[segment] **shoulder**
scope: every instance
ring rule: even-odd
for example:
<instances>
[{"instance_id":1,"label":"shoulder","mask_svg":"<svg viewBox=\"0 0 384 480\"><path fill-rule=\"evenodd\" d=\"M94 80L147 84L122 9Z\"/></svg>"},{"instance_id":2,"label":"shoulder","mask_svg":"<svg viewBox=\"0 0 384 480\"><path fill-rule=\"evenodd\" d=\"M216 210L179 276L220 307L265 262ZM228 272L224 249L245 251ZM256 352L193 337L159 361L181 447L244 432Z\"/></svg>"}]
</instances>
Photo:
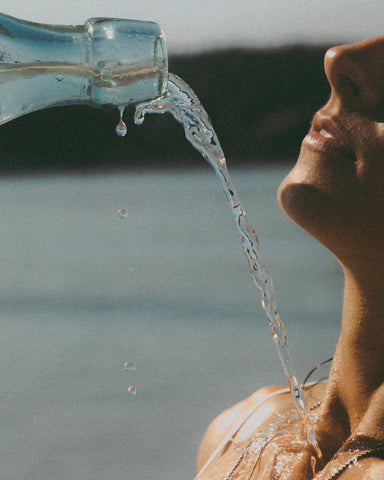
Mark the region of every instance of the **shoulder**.
<instances>
[{"instance_id":1,"label":"shoulder","mask_svg":"<svg viewBox=\"0 0 384 480\"><path fill-rule=\"evenodd\" d=\"M289 391L287 387L273 385L259 389L249 397L226 410L213 420L207 429L200 444L197 461L198 471L202 468L220 444L242 418L245 417L244 421L248 422L242 426L239 425L239 431L236 430L235 434L245 436L256 430L262 424L275 412L285 408L288 399L290 399ZM255 409L254 414L251 409ZM249 418L246 416L249 412Z\"/></svg>"}]
</instances>

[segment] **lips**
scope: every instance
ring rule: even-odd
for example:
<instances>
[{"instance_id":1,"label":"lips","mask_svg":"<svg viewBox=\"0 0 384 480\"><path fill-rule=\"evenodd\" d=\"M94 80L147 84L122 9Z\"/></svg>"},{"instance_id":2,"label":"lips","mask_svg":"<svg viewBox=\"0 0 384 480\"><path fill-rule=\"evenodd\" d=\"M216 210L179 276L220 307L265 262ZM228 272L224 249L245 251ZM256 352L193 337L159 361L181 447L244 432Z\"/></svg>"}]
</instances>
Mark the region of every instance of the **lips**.
<instances>
[{"instance_id":1,"label":"lips","mask_svg":"<svg viewBox=\"0 0 384 480\"><path fill-rule=\"evenodd\" d=\"M338 126L333 119L325 117L320 112L314 117L310 131L304 139L303 144L312 150L319 152L331 154L337 154L346 153L351 154L352 150Z\"/></svg>"}]
</instances>

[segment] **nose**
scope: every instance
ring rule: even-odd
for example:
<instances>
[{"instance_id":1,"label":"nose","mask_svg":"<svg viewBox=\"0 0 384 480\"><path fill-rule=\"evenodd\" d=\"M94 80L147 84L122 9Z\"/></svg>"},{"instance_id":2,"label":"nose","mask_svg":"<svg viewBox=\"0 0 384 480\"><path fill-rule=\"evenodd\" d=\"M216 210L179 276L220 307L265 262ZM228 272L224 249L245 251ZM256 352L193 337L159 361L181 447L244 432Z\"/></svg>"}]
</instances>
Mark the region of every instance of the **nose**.
<instances>
[{"instance_id":1,"label":"nose","mask_svg":"<svg viewBox=\"0 0 384 480\"><path fill-rule=\"evenodd\" d=\"M340 99L344 107L367 114L376 115L380 109L384 106L384 36L349 45L344 45L335 47L330 49L326 52L324 62L326 74L332 90L332 94ZM381 112L384 117L384 107Z\"/></svg>"}]
</instances>

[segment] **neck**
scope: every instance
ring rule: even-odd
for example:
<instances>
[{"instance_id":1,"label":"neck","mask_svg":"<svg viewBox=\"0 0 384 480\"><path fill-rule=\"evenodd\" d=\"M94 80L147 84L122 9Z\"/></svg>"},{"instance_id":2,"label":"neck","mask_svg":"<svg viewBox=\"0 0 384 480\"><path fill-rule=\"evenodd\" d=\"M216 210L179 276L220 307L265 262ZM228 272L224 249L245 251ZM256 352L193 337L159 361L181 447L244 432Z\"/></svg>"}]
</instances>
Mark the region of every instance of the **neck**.
<instances>
[{"instance_id":1,"label":"neck","mask_svg":"<svg viewBox=\"0 0 384 480\"><path fill-rule=\"evenodd\" d=\"M370 262L366 258L361 264L353 267L344 267L345 277L345 285L341 333L337 346L329 380L327 393L324 399L319 425L319 433L324 432L325 443L329 442L330 435L336 440L333 449L338 448L350 436L359 433L367 434L368 422L377 422L379 415L384 415L378 411L384 403L384 298L383 294L384 286L384 268L381 262ZM384 436L384 428L380 433L376 428L376 434Z\"/></svg>"},{"instance_id":2,"label":"neck","mask_svg":"<svg viewBox=\"0 0 384 480\"><path fill-rule=\"evenodd\" d=\"M383 326L384 306L383 290L384 282L384 272L377 272L375 268L365 265L363 269L355 270L345 269L345 287L341 333L336 354L337 373L340 384L338 389L340 397L347 409L352 431L359 424L368 407L372 396L379 386L384 383L384 330Z\"/></svg>"}]
</instances>

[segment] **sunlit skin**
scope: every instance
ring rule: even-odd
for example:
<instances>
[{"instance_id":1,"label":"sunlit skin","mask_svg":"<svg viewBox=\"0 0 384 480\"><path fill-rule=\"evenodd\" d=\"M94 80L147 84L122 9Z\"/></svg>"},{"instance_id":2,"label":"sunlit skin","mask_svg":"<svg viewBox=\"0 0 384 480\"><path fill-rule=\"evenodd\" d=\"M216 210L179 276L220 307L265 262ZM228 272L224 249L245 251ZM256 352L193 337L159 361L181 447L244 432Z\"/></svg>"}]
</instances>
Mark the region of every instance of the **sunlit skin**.
<instances>
[{"instance_id":1,"label":"sunlit skin","mask_svg":"<svg viewBox=\"0 0 384 480\"><path fill-rule=\"evenodd\" d=\"M339 260L344 270L345 282L341 332L334 356L329 381L317 387L316 395L322 399L315 427L317 438L323 454L323 462L318 462L315 478L309 466L309 453L305 449L285 458L285 472L281 479L292 480L326 479L325 472L331 470L336 452L358 438L362 438L361 448L378 445L384 437L384 36L358 43L332 48L325 54L325 71L331 87L331 96L327 103L314 117L310 131L303 141L298 161L280 186L278 196L281 207L295 222L328 248ZM198 459L199 470L239 416L250 406L278 387L266 387L218 417L208 429L201 444ZM289 394L281 394L267 400L238 434L239 438L254 435L256 431L271 420L275 411L283 412L293 408ZM384 479L384 462L378 452L359 459L333 478L340 480ZM275 454L267 449L264 454L264 466L248 480L265 480L274 478L267 459ZM217 480L229 472L222 453L220 466L213 475L207 470L202 479Z\"/></svg>"}]
</instances>

